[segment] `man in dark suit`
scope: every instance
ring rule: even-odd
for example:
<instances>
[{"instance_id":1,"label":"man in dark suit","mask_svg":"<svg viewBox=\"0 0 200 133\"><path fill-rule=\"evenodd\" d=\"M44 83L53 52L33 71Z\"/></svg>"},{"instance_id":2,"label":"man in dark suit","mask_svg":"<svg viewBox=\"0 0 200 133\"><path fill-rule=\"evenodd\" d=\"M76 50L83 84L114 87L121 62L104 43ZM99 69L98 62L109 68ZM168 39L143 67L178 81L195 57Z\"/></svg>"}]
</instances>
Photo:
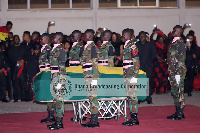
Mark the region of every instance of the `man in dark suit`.
<instances>
[{"instance_id":1,"label":"man in dark suit","mask_svg":"<svg viewBox=\"0 0 200 133\"><path fill-rule=\"evenodd\" d=\"M137 47L139 52L138 55L139 53L140 65L140 69L146 72L147 76L148 79L149 77L149 96L147 96L147 100L146 98L148 104L152 103L152 98L151 96L153 93L154 84L153 79L154 60L155 60L157 55L156 54L156 50L154 45L150 42L146 40L146 32L142 31L139 34L139 40L136 44Z\"/></svg>"}]
</instances>

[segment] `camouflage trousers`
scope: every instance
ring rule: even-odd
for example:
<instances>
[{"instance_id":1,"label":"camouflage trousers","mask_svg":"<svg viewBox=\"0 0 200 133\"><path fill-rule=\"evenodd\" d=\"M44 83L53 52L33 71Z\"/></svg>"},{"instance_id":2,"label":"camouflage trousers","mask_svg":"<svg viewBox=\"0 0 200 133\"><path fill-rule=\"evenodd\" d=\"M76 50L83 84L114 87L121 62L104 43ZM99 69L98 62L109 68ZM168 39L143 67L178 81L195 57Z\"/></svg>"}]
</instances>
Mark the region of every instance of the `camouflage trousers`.
<instances>
[{"instance_id":1,"label":"camouflage trousers","mask_svg":"<svg viewBox=\"0 0 200 133\"><path fill-rule=\"evenodd\" d=\"M47 103L47 111L55 111L56 109L56 117L59 118L57 117L62 118L64 115L64 102L59 100L55 100L54 102Z\"/></svg>"},{"instance_id":2,"label":"camouflage trousers","mask_svg":"<svg viewBox=\"0 0 200 133\"><path fill-rule=\"evenodd\" d=\"M53 100L54 102L48 105L49 107L47 108L51 109L55 108L56 109L52 110L53 111L55 110L56 112L56 117L58 118L62 118L64 115L64 97L66 88L65 83L66 85L67 76L63 75L55 74L51 74L51 83L50 87L51 87L50 89L54 91L52 92Z\"/></svg>"},{"instance_id":3,"label":"camouflage trousers","mask_svg":"<svg viewBox=\"0 0 200 133\"><path fill-rule=\"evenodd\" d=\"M126 78L125 77L124 82L126 86L126 93L128 100L128 104L130 111L130 112L134 113L138 113L138 106L137 91L137 84L130 83L130 78Z\"/></svg>"},{"instance_id":4,"label":"camouflage trousers","mask_svg":"<svg viewBox=\"0 0 200 133\"><path fill-rule=\"evenodd\" d=\"M185 105L184 89L184 77L186 76L181 76L181 77L180 81L179 86L176 81L175 76L173 76L169 74L169 79L171 87L171 93L173 97L175 106L184 107Z\"/></svg>"},{"instance_id":5,"label":"camouflage trousers","mask_svg":"<svg viewBox=\"0 0 200 133\"><path fill-rule=\"evenodd\" d=\"M87 96L89 100L90 104L90 110L91 114L98 114L99 104L98 105L97 92L97 87L91 85L93 79L94 80L93 78L88 78L84 77L85 87L86 85Z\"/></svg>"}]
</instances>

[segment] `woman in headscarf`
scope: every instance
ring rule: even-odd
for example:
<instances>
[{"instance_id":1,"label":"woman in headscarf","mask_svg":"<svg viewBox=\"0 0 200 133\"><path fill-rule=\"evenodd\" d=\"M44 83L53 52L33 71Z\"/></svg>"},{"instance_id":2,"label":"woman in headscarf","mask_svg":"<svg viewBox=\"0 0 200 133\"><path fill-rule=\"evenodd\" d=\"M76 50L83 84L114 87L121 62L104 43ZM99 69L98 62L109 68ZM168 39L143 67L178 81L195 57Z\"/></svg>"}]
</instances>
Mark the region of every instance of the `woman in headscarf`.
<instances>
[{"instance_id":1,"label":"woman in headscarf","mask_svg":"<svg viewBox=\"0 0 200 133\"><path fill-rule=\"evenodd\" d=\"M168 79L167 66L166 60L167 56L167 47L165 46L168 46L164 44L164 39L166 38L162 35L165 35L163 34L158 33L155 43L156 53L157 51L157 57L155 61L155 65L154 74L153 74L155 86L154 91L155 92L158 94L167 92L167 83Z\"/></svg>"}]
</instances>

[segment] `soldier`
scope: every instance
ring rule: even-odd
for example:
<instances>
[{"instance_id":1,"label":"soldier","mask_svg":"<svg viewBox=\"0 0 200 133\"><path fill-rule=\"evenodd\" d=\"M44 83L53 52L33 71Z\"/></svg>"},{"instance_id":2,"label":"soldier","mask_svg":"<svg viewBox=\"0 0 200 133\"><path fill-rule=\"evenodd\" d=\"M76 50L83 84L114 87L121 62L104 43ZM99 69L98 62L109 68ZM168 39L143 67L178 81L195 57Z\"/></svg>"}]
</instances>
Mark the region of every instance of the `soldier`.
<instances>
[{"instance_id":1,"label":"soldier","mask_svg":"<svg viewBox=\"0 0 200 133\"><path fill-rule=\"evenodd\" d=\"M114 48L110 42L112 34L113 33L109 30L105 30L101 35L101 39L103 42L99 49L99 56L98 65L100 65L112 67L114 66ZM109 111L108 113L104 115L104 117L108 117L112 115L111 114ZM110 110L113 114L114 113L114 109L110 108ZM113 118L111 118L105 118L102 120L109 120ZM107 101L106 103L107 107L109 104Z\"/></svg>"},{"instance_id":2,"label":"soldier","mask_svg":"<svg viewBox=\"0 0 200 133\"><path fill-rule=\"evenodd\" d=\"M84 49L81 39L81 31L77 30L74 30L71 35L70 41L73 43L72 47L69 53L69 66L71 67L80 66L80 61L82 54L82 53ZM71 121L76 122L75 118L71 118ZM86 120L85 116L83 120L85 121ZM77 102L76 105L77 107ZM77 121L79 120L78 118Z\"/></svg>"},{"instance_id":3,"label":"soldier","mask_svg":"<svg viewBox=\"0 0 200 133\"><path fill-rule=\"evenodd\" d=\"M122 125L127 126L139 125L139 122L137 117L138 109L138 108L137 89L135 85L137 85L137 79L139 71L140 65L138 53L138 50L134 42L131 41L131 39L133 35L132 33L134 33L129 29L124 29L122 32L122 42L125 42L123 53L123 75L125 83L127 86L126 94L128 99L129 106L131 118L127 122L123 122ZM131 84L132 86L129 86ZM133 88L133 84L134 86Z\"/></svg>"},{"instance_id":4,"label":"soldier","mask_svg":"<svg viewBox=\"0 0 200 133\"><path fill-rule=\"evenodd\" d=\"M98 108L99 108L97 96L97 88L94 87L97 85L97 79L99 75L98 68L98 49L94 43L93 41L94 35L94 30L90 29L86 29L85 33L83 38L86 43L86 44L84 47L84 49L81 60L81 64L83 69L83 76L85 83L87 91L87 95L89 99L90 103L91 118L89 122L85 124L82 124L82 126L88 128L99 127L98 116ZM92 88L89 87L92 86Z\"/></svg>"},{"instance_id":5,"label":"soldier","mask_svg":"<svg viewBox=\"0 0 200 133\"><path fill-rule=\"evenodd\" d=\"M172 115L167 117L167 119L176 120L186 119L185 118L183 113L184 105L185 107L184 90L184 81L186 73L186 68L185 63L186 53L185 44L181 41L181 37L183 30L181 26L180 25L176 25L173 29L172 35L174 38L172 42L169 46L167 57L168 69L169 76L169 80L171 85L171 92L174 99L174 105L175 103L176 110L175 114Z\"/></svg>"},{"instance_id":6,"label":"soldier","mask_svg":"<svg viewBox=\"0 0 200 133\"><path fill-rule=\"evenodd\" d=\"M51 90L53 90L52 94L56 112L56 119L55 123L51 125L47 125L47 126L49 129L50 130L54 130L63 129L63 122L62 124L64 113L64 93L66 89L65 84L66 84L67 76L66 77L65 63L67 56L67 52L64 51L61 45L61 43L63 40L63 34L60 32L55 32L57 33L53 36L52 43L54 44L54 48L53 46L50 56L50 61L51 79Z\"/></svg>"},{"instance_id":7,"label":"soldier","mask_svg":"<svg viewBox=\"0 0 200 133\"><path fill-rule=\"evenodd\" d=\"M50 68L50 62L49 58L50 58L51 47L50 44L51 46L50 35L47 33L43 33L45 34L42 34L40 41L40 43L42 46L40 55L39 60L39 65L40 71L42 71ZM47 105L48 117L44 119L41 120L41 123L46 123L55 122L54 112L55 110L55 106L53 102L48 102Z\"/></svg>"},{"instance_id":8,"label":"soldier","mask_svg":"<svg viewBox=\"0 0 200 133\"><path fill-rule=\"evenodd\" d=\"M103 32L101 36L102 42L103 40L103 43L99 49L99 56L98 65L102 65L112 67L114 66L114 49L111 43L110 42L112 34L113 33L109 30L107 30Z\"/></svg>"},{"instance_id":9,"label":"soldier","mask_svg":"<svg viewBox=\"0 0 200 133\"><path fill-rule=\"evenodd\" d=\"M72 33L70 40L73 44L69 54L69 58L70 62L69 60L70 67L75 66L79 66L80 64L80 58L82 54L83 50L83 45L81 41L81 32L78 30L74 30Z\"/></svg>"}]
</instances>

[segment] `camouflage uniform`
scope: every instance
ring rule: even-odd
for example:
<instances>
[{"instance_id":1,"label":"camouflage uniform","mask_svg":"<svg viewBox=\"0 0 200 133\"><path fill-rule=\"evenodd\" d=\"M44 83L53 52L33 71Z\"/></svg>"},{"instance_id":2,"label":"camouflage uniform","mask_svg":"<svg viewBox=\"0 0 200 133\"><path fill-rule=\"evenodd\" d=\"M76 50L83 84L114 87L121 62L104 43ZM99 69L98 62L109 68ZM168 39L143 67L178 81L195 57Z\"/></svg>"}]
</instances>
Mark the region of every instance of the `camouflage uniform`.
<instances>
[{"instance_id":1,"label":"camouflage uniform","mask_svg":"<svg viewBox=\"0 0 200 133\"><path fill-rule=\"evenodd\" d=\"M139 61L138 50L134 42L130 41L124 46L123 55L123 76L125 80L124 80L126 85L130 85L130 79L133 77L137 78L138 76L140 64ZM128 86L126 89L126 93L128 100L129 104L130 112L137 113L138 111L138 103L137 94L137 90L136 86Z\"/></svg>"},{"instance_id":2,"label":"camouflage uniform","mask_svg":"<svg viewBox=\"0 0 200 133\"><path fill-rule=\"evenodd\" d=\"M69 53L69 59L70 61L69 60L70 66L79 66L80 64L80 60L83 50L83 46L82 42L78 42L78 43L74 45L75 44L73 44L71 49Z\"/></svg>"},{"instance_id":3,"label":"camouflage uniform","mask_svg":"<svg viewBox=\"0 0 200 133\"><path fill-rule=\"evenodd\" d=\"M67 58L67 52L65 52L60 44L54 44L54 46L51 52L50 61L51 68L50 66L51 72L51 90L53 90L53 94L52 94L55 107L56 111L56 118L63 118L64 112L64 93L66 88L65 87L66 82L67 78L67 76L65 68L65 62Z\"/></svg>"},{"instance_id":4,"label":"camouflage uniform","mask_svg":"<svg viewBox=\"0 0 200 133\"><path fill-rule=\"evenodd\" d=\"M50 59L50 53L52 48L51 48L50 44L46 44L42 46L40 55L39 59L39 63L40 71L45 70L50 68L50 62L49 57ZM48 104L47 102L47 111L55 111L55 108L54 103L49 102Z\"/></svg>"},{"instance_id":5,"label":"camouflage uniform","mask_svg":"<svg viewBox=\"0 0 200 133\"><path fill-rule=\"evenodd\" d=\"M101 64L104 65L111 67L115 66L114 65L114 52L115 52L114 48L110 42L107 42L103 44L102 45L99 49L99 62L98 60L99 64L100 66Z\"/></svg>"},{"instance_id":6,"label":"camouflage uniform","mask_svg":"<svg viewBox=\"0 0 200 133\"><path fill-rule=\"evenodd\" d=\"M174 99L174 102L175 106L182 107L184 107L185 103L184 94L184 81L186 73L186 69L185 62L186 54L185 45L182 41L178 40L176 40L176 41L170 44L168 51L167 58L168 68L169 78L171 86L171 92ZM175 75L180 75L180 81L179 86L177 83L175 77Z\"/></svg>"},{"instance_id":7,"label":"camouflage uniform","mask_svg":"<svg viewBox=\"0 0 200 133\"><path fill-rule=\"evenodd\" d=\"M85 83L86 86L89 86L85 88L87 89L87 95L91 104L90 108L91 114L98 114L98 108L99 108L97 96L97 88L91 87L90 86L92 82L92 80L97 79L99 75L98 66L98 49L94 43L95 42L90 42L92 43L86 44L86 45L83 52L81 60L81 64L83 68L83 76Z\"/></svg>"}]
</instances>

